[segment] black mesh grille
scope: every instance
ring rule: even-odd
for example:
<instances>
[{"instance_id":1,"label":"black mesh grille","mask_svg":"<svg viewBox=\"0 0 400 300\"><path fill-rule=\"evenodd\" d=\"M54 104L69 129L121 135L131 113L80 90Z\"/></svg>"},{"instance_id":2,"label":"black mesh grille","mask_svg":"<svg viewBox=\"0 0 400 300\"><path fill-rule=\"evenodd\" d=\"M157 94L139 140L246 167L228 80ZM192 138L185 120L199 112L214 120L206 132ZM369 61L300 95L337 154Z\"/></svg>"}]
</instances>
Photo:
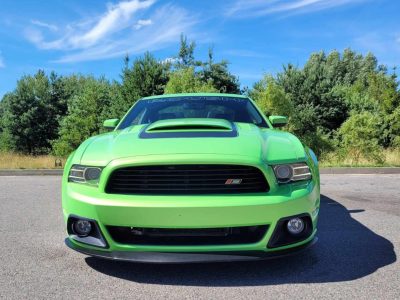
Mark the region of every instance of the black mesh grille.
<instances>
[{"instance_id":1,"label":"black mesh grille","mask_svg":"<svg viewBox=\"0 0 400 300\"><path fill-rule=\"evenodd\" d=\"M115 194L133 194L166 195L221 194L250 193L254 193L265 192L269 190L268 184L262 172L257 168L249 166L233 165L163 165L159 166L150 166L128 167L115 170L109 178L106 188L106 193Z\"/></svg>"},{"instance_id":2,"label":"black mesh grille","mask_svg":"<svg viewBox=\"0 0 400 300\"><path fill-rule=\"evenodd\" d=\"M168 246L179 245L219 245L242 244L255 243L260 241L264 236L268 228L268 225L262 225L258 226L233 227L217 228L178 229L158 228L141 228L131 227L107 226L110 235L115 242L123 244L142 245L164 245Z\"/></svg>"}]
</instances>

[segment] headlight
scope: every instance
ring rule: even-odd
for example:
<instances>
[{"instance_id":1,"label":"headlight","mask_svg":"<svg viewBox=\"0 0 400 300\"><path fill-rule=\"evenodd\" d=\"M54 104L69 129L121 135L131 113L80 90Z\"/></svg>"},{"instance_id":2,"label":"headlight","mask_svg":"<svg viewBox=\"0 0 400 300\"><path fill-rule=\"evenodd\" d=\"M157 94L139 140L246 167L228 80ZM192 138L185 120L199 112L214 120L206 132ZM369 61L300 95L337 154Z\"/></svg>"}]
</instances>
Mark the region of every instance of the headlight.
<instances>
[{"instance_id":1,"label":"headlight","mask_svg":"<svg viewBox=\"0 0 400 300\"><path fill-rule=\"evenodd\" d=\"M307 164L305 163L294 163L296 164L291 164L277 165L273 166L274 172L277 179L279 183L287 183L293 181L307 180L311 179L311 172Z\"/></svg>"},{"instance_id":2,"label":"headlight","mask_svg":"<svg viewBox=\"0 0 400 300\"><path fill-rule=\"evenodd\" d=\"M101 167L94 167L78 165L72 165L72 166L69 173L68 180L70 182L82 183L86 183L92 185L98 185L98 184L102 169Z\"/></svg>"}]
</instances>

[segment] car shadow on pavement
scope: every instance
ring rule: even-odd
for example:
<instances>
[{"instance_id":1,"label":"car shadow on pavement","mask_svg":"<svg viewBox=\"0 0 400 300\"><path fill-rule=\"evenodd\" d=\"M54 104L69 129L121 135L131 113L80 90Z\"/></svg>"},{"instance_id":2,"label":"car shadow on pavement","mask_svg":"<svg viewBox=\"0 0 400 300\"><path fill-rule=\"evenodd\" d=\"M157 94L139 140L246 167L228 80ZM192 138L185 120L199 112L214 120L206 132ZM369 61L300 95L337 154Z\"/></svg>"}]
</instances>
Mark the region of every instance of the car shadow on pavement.
<instances>
[{"instance_id":1,"label":"car shadow on pavement","mask_svg":"<svg viewBox=\"0 0 400 300\"><path fill-rule=\"evenodd\" d=\"M92 268L102 273L119 278L141 283L198 286L247 286L270 285L293 283L316 283L348 281L360 278L373 273L378 269L396 261L396 256L393 245L390 241L375 233L352 217L350 213L363 213L363 210L356 210L348 211L344 206L330 198L322 196L318 232L319 241L316 245L298 255L272 260L244 262L193 264L166 264L168 265L130 263L104 260L91 257L86 257L86 263Z\"/></svg>"}]
</instances>

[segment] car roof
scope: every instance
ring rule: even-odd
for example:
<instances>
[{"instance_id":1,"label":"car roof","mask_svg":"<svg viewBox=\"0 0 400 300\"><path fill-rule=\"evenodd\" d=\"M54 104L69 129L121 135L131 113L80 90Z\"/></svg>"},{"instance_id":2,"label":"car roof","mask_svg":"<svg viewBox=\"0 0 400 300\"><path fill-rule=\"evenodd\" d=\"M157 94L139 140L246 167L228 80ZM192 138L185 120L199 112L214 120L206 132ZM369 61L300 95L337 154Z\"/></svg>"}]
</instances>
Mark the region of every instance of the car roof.
<instances>
[{"instance_id":1,"label":"car roof","mask_svg":"<svg viewBox=\"0 0 400 300\"><path fill-rule=\"evenodd\" d=\"M175 97L204 97L209 96L226 97L230 97L248 99L248 97L243 95L236 94L220 93L181 93L179 94L168 94L158 95L141 98L140 100L147 100L164 98Z\"/></svg>"}]
</instances>

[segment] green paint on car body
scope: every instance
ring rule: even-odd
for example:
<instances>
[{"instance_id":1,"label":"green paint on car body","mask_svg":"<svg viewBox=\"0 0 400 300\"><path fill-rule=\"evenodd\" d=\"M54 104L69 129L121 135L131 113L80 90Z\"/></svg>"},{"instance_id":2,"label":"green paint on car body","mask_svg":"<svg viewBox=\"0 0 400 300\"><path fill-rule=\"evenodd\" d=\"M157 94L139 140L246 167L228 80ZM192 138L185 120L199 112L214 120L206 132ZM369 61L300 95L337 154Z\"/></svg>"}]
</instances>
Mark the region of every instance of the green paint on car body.
<instances>
[{"instance_id":1,"label":"green paint on car body","mask_svg":"<svg viewBox=\"0 0 400 300\"><path fill-rule=\"evenodd\" d=\"M201 93L203 94L179 94L147 97L137 101L148 104L147 110L158 106L158 116L176 114L177 118L133 123L123 128L121 126L134 110L133 107L119 123L113 131L90 138L81 144L76 151L71 154L66 163L62 183L62 201L64 218L67 225L70 216L75 216L91 220L96 223L101 234L107 242L107 248L98 247L86 242L68 229L68 239L70 244L83 249L112 253L116 251L139 252L164 252L195 253L259 251L267 253L293 248L310 242L315 238L320 196L318 163L315 154L301 143L295 136L285 131L274 129L271 123L260 111L251 100L242 95L218 94ZM112 173L122 168L166 165L229 165L254 167L260 170L268 185L268 190L261 192L216 194L212 193L176 195L172 192L168 194L137 194L133 193L117 194L105 192ZM144 244L118 243L111 236L107 226L152 229L163 228L176 229L215 228L232 228L234 227L268 225L267 232L255 243L231 244L204 244L200 245L180 244ZM267 246L273 239L279 221L284 218L301 215L310 220L310 233L302 238L287 239L292 243L283 243L277 247ZM260 114L259 126L250 122L238 122L233 119L215 118L223 107L229 108L244 105L251 106L252 114ZM100 167L102 171L97 186L73 181L69 176L72 166ZM292 172L310 171L306 180L292 181L280 184L273 166L291 164ZM209 117L182 117L180 113L192 114L199 106L190 102L195 99L207 104L198 109L203 112L212 109L219 110ZM168 132L171 137L165 138L140 138L143 131L150 133ZM233 130L238 131L236 136L206 136L203 132L229 132ZM181 132L197 133L201 132L200 136L179 136ZM184 104L168 108L168 101ZM106 123L108 127L116 126L116 119ZM231 101L240 101L233 105ZM277 118L281 123L285 120ZM168 180L168 175L163 179Z\"/></svg>"}]
</instances>

